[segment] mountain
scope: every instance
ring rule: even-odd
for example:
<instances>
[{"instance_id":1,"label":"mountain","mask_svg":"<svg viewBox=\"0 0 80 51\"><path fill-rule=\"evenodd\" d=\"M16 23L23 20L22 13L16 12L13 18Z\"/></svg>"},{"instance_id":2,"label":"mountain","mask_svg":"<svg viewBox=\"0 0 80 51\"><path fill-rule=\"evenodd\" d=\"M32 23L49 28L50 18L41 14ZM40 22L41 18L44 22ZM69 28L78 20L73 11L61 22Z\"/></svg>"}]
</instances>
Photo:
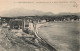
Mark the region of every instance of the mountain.
<instances>
[{"instance_id":1,"label":"mountain","mask_svg":"<svg viewBox=\"0 0 80 51\"><path fill-rule=\"evenodd\" d=\"M64 13L60 13L57 15L76 15L80 16L80 13L74 13L66 12L68 13L62 12Z\"/></svg>"},{"instance_id":2,"label":"mountain","mask_svg":"<svg viewBox=\"0 0 80 51\"><path fill-rule=\"evenodd\" d=\"M4 12L2 16L11 17L12 17L16 16L14 17L19 16L37 16L35 15L40 16L55 16L58 15L56 16L63 15L79 15L80 17L80 13L68 13L70 12L65 13L65 12L57 14L53 14L52 12L45 12L37 10L31 10L18 8L14 8L16 9L12 9Z\"/></svg>"},{"instance_id":3,"label":"mountain","mask_svg":"<svg viewBox=\"0 0 80 51\"><path fill-rule=\"evenodd\" d=\"M43 15L44 13L44 12L36 10L32 10L22 9L12 9L7 11L1 16L7 16L8 17L9 16L11 17L16 16L32 16L39 15Z\"/></svg>"}]
</instances>

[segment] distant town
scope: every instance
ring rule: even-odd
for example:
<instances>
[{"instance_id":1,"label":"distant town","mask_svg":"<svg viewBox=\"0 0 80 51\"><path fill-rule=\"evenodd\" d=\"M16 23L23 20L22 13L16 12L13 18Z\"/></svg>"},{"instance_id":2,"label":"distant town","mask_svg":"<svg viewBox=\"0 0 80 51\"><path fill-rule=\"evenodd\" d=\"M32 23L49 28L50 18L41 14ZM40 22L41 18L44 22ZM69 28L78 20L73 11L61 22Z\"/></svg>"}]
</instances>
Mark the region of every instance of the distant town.
<instances>
[{"instance_id":1,"label":"distant town","mask_svg":"<svg viewBox=\"0 0 80 51\"><path fill-rule=\"evenodd\" d=\"M52 22L56 22L59 21L57 22L70 21L80 21L80 16L76 15L60 15L52 16L48 16L44 15L46 16L23 16L9 17L0 17L0 25L5 24L9 25L11 29L12 28L14 27L12 26L18 26L18 28L23 28L28 25L26 24L28 23L35 23L36 21L36 23L49 22L54 21ZM18 23L17 25L15 24ZM25 25L25 26L24 27L24 25Z\"/></svg>"}]
</instances>

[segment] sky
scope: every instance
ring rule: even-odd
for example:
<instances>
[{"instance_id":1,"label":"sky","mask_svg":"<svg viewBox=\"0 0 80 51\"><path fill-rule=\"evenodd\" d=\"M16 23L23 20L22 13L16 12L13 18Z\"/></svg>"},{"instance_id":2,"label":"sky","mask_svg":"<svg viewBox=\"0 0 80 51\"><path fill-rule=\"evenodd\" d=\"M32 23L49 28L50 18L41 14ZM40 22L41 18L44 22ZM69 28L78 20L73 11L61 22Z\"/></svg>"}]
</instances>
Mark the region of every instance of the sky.
<instances>
[{"instance_id":1,"label":"sky","mask_svg":"<svg viewBox=\"0 0 80 51\"><path fill-rule=\"evenodd\" d=\"M67 12L76 13L80 12L80 8L79 10L80 6L80 0L0 0L0 16L6 12L7 12L12 9L17 9L18 8L32 10L37 10L45 12L51 12L55 14L63 12Z\"/></svg>"}]
</instances>

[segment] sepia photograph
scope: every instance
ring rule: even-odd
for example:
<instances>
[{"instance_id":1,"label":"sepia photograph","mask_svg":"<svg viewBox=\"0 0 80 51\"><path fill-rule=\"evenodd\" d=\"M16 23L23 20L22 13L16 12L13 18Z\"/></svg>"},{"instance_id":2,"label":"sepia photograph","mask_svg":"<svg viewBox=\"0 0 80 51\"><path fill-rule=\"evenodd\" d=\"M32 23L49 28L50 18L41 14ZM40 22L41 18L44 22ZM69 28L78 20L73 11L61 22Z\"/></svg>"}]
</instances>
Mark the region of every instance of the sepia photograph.
<instances>
[{"instance_id":1,"label":"sepia photograph","mask_svg":"<svg viewBox=\"0 0 80 51\"><path fill-rule=\"evenodd\" d=\"M0 0L0 51L80 51L80 0Z\"/></svg>"}]
</instances>

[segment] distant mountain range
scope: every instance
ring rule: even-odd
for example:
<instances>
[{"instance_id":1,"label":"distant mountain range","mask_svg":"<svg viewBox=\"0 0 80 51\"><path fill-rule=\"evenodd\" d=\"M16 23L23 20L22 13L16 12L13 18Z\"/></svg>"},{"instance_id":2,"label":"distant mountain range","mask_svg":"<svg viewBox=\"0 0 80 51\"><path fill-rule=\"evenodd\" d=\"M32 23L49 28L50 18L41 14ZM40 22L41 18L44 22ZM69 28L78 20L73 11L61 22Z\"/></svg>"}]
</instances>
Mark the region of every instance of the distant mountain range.
<instances>
[{"instance_id":1,"label":"distant mountain range","mask_svg":"<svg viewBox=\"0 0 80 51\"><path fill-rule=\"evenodd\" d=\"M8 16L6 17L10 16L8 17L19 16L48 16L61 15L79 15L80 17L80 13L64 13L54 14L51 12L45 12L37 10L32 10L22 9L18 8L20 9L13 9L6 11L5 12L2 16Z\"/></svg>"},{"instance_id":2,"label":"distant mountain range","mask_svg":"<svg viewBox=\"0 0 80 51\"><path fill-rule=\"evenodd\" d=\"M60 13L57 15L79 15L80 17L80 13Z\"/></svg>"}]
</instances>

